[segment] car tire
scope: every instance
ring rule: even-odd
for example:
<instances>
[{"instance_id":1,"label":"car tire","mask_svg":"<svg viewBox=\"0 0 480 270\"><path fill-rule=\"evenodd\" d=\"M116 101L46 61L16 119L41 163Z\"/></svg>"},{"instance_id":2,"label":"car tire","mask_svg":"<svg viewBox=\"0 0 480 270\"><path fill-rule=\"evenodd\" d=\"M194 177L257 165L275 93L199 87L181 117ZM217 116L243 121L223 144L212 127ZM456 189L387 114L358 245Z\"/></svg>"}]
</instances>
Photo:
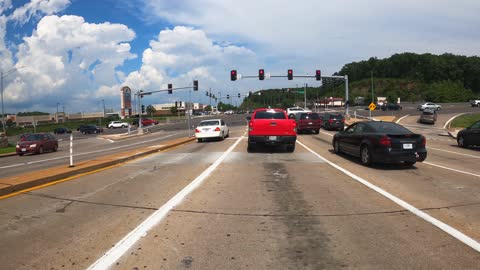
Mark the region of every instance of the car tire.
<instances>
[{"instance_id":1,"label":"car tire","mask_svg":"<svg viewBox=\"0 0 480 270\"><path fill-rule=\"evenodd\" d=\"M318 129L314 131L315 134L319 134L320 130L321 129Z\"/></svg>"},{"instance_id":2,"label":"car tire","mask_svg":"<svg viewBox=\"0 0 480 270\"><path fill-rule=\"evenodd\" d=\"M37 152L39 154L43 154L44 152L43 146L40 146Z\"/></svg>"},{"instance_id":3,"label":"car tire","mask_svg":"<svg viewBox=\"0 0 480 270\"><path fill-rule=\"evenodd\" d=\"M203 142L203 139L202 138L198 138L197 141L199 143Z\"/></svg>"},{"instance_id":4,"label":"car tire","mask_svg":"<svg viewBox=\"0 0 480 270\"><path fill-rule=\"evenodd\" d=\"M291 153L295 151L295 144L288 144L286 148L287 152L290 152Z\"/></svg>"},{"instance_id":5,"label":"car tire","mask_svg":"<svg viewBox=\"0 0 480 270\"><path fill-rule=\"evenodd\" d=\"M247 151L250 152L254 152L255 150L255 145L254 144L249 142L247 147Z\"/></svg>"},{"instance_id":6,"label":"car tire","mask_svg":"<svg viewBox=\"0 0 480 270\"><path fill-rule=\"evenodd\" d=\"M222 132L220 136L220 140L222 140L222 142L225 138L224 132Z\"/></svg>"},{"instance_id":7,"label":"car tire","mask_svg":"<svg viewBox=\"0 0 480 270\"><path fill-rule=\"evenodd\" d=\"M457 139L457 143L459 147L464 148L468 147L468 146L465 142L465 140L463 136L459 136Z\"/></svg>"},{"instance_id":8,"label":"car tire","mask_svg":"<svg viewBox=\"0 0 480 270\"><path fill-rule=\"evenodd\" d=\"M93 133L96 134L97 134L97 130L94 130Z\"/></svg>"},{"instance_id":9,"label":"car tire","mask_svg":"<svg viewBox=\"0 0 480 270\"><path fill-rule=\"evenodd\" d=\"M57 152L58 148L58 145L54 145L53 150L53 152Z\"/></svg>"},{"instance_id":10,"label":"car tire","mask_svg":"<svg viewBox=\"0 0 480 270\"><path fill-rule=\"evenodd\" d=\"M334 140L333 145L333 149L335 154L339 154L341 153L338 140Z\"/></svg>"},{"instance_id":11,"label":"car tire","mask_svg":"<svg viewBox=\"0 0 480 270\"><path fill-rule=\"evenodd\" d=\"M289 117L290 118L292 118L292 116L295 117L295 115L294 114L290 114Z\"/></svg>"},{"instance_id":12,"label":"car tire","mask_svg":"<svg viewBox=\"0 0 480 270\"><path fill-rule=\"evenodd\" d=\"M18 153L18 156L23 156L25 154L21 153Z\"/></svg>"},{"instance_id":13,"label":"car tire","mask_svg":"<svg viewBox=\"0 0 480 270\"><path fill-rule=\"evenodd\" d=\"M360 152L360 156L362 164L366 166L370 166L372 162L371 152L370 151L367 145L363 145L365 146L362 146Z\"/></svg>"}]
</instances>

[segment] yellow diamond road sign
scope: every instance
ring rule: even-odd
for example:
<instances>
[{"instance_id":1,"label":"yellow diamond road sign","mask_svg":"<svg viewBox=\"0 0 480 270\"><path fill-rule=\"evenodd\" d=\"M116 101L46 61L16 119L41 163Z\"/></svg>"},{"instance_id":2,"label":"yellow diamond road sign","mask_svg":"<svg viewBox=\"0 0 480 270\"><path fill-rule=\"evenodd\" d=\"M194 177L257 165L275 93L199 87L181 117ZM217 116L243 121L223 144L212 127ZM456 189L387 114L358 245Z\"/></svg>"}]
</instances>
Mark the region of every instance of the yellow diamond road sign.
<instances>
[{"instance_id":1,"label":"yellow diamond road sign","mask_svg":"<svg viewBox=\"0 0 480 270\"><path fill-rule=\"evenodd\" d=\"M369 106L368 106L371 111L375 110L376 106L373 102L372 103L371 102Z\"/></svg>"}]
</instances>

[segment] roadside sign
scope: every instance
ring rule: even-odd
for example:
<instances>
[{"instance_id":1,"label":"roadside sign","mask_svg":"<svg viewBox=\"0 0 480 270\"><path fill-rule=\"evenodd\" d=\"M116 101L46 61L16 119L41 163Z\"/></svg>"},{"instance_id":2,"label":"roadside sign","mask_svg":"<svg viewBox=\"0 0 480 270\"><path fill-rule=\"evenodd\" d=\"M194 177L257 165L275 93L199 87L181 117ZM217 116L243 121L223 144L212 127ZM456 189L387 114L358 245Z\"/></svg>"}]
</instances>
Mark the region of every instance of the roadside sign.
<instances>
[{"instance_id":1,"label":"roadside sign","mask_svg":"<svg viewBox=\"0 0 480 270\"><path fill-rule=\"evenodd\" d=\"M296 93L300 94L304 94L304 93L303 89L302 91L296 91Z\"/></svg>"},{"instance_id":2,"label":"roadside sign","mask_svg":"<svg viewBox=\"0 0 480 270\"><path fill-rule=\"evenodd\" d=\"M373 102L372 103L371 102L369 106L368 106L370 110L371 111L375 110L376 106Z\"/></svg>"}]
</instances>

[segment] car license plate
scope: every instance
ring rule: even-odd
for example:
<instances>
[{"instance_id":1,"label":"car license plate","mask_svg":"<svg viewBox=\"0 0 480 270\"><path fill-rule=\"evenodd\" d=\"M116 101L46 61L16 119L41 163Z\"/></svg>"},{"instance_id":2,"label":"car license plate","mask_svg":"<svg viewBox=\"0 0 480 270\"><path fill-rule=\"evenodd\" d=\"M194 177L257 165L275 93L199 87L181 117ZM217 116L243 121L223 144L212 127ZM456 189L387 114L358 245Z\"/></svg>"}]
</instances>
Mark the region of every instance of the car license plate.
<instances>
[{"instance_id":1,"label":"car license plate","mask_svg":"<svg viewBox=\"0 0 480 270\"><path fill-rule=\"evenodd\" d=\"M403 149L413 149L413 144L403 144Z\"/></svg>"},{"instance_id":2,"label":"car license plate","mask_svg":"<svg viewBox=\"0 0 480 270\"><path fill-rule=\"evenodd\" d=\"M204 128L203 131L209 131L211 129L209 128Z\"/></svg>"},{"instance_id":3,"label":"car license plate","mask_svg":"<svg viewBox=\"0 0 480 270\"><path fill-rule=\"evenodd\" d=\"M24 152L26 151L26 148L22 148L21 151Z\"/></svg>"},{"instance_id":4,"label":"car license plate","mask_svg":"<svg viewBox=\"0 0 480 270\"><path fill-rule=\"evenodd\" d=\"M269 140L272 141L273 141L277 140L277 136L269 136Z\"/></svg>"},{"instance_id":5,"label":"car license plate","mask_svg":"<svg viewBox=\"0 0 480 270\"><path fill-rule=\"evenodd\" d=\"M312 122L308 122L308 125L312 125L313 123Z\"/></svg>"}]
</instances>

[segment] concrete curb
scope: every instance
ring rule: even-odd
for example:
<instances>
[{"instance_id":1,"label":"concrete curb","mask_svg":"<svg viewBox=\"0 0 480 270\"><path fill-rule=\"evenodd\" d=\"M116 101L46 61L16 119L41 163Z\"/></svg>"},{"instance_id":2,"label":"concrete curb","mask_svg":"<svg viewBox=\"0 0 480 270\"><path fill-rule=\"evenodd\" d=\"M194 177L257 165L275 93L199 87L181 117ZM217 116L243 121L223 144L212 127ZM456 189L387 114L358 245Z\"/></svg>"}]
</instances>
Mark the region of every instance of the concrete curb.
<instances>
[{"instance_id":1,"label":"concrete curb","mask_svg":"<svg viewBox=\"0 0 480 270\"><path fill-rule=\"evenodd\" d=\"M17 155L16 152L11 152L13 153L0 154L0 158L9 157Z\"/></svg>"},{"instance_id":2,"label":"concrete curb","mask_svg":"<svg viewBox=\"0 0 480 270\"><path fill-rule=\"evenodd\" d=\"M154 153L165 150L194 141L197 138L194 137L190 138L185 138L171 141L165 145L153 148L149 147L143 148L133 152L130 151L102 157L77 164L75 167L71 168L65 166L57 167L16 176L8 178L0 179L0 196L6 195L23 190L41 185L56 181L77 175L86 173L132 160Z\"/></svg>"}]
</instances>

